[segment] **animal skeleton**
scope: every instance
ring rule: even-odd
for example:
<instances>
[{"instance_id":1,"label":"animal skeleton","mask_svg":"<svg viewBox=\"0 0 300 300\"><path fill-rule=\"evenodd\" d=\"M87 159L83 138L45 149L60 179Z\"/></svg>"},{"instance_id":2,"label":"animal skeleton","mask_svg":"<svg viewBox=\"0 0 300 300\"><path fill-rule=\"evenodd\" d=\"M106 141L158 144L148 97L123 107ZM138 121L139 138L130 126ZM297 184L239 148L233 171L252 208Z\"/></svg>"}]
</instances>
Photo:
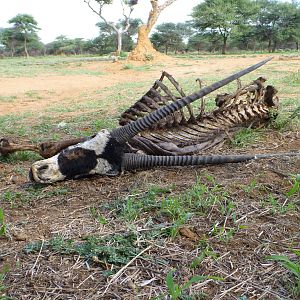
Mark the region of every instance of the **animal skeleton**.
<instances>
[{"instance_id":1,"label":"animal skeleton","mask_svg":"<svg viewBox=\"0 0 300 300\"><path fill-rule=\"evenodd\" d=\"M106 129L102 130L93 137L68 140L57 143L43 143L38 146L32 145L24 145L23 150L30 150L37 151L47 159L36 162L32 165L30 172L31 180L43 183L51 183L70 178L75 178L91 174L118 175L124 170L145 169L157 166L179 166L213 164L244 161L286 155L300 155L294 152L288 153L248 155L214 155L210 156L196 155L212 148L243 126L256 126L269 120L270 110L278 107L277 90L271 86L264 87L265 78L261 77L245 86L240 85L234 94L221 94L217 96L216 101L218 108L208 114L204 113L202 104L199 114L195 116L191 103L196 100L256 69L270 60L269 58L248 68L200 90L187 97L172 76L164 72L161 77L145 95L121 115L120 126L111 132ZM0 153L8 154L21 149L22 147L10 143L3 138L0 142ZM165 78L179 95L175 96L163 81ZM187 107L187 114L182 108Z\"/></svg>"}]
</instances>

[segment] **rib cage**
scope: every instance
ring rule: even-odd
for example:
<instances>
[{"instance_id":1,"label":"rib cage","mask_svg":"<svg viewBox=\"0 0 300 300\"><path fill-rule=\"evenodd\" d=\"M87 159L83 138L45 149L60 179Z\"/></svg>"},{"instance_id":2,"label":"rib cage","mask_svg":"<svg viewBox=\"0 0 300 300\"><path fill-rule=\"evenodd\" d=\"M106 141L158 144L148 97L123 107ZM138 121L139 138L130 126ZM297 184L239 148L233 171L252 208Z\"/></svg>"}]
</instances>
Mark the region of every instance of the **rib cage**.
<instances>
[{"instance_id":1,"label":"rib cage","mask_svg":"<svg viewBox=\"0 0 300 300\"><path fill-rule=\"evenodd\" d=\"M159 155L179 155L199 153L213 147L222 142L229 136L242 127L257 126L268 121L270 108L273 107L277 108L278 102L278 98L274 95L278 92L274 87L270 86L264 87L265 78L259 77L258 79L242 87L238 81L238 88L234 93L228 94L218 94L215 100L217 108L209 113L205 113L202 108L196 117L192 107L188 105L187 110L180 110L165 118L155 124L148 130L141 133L129 141L133 151L140 150L146 154ZM161 78L155 82L152 88L139 100L122 114L119 123L121 125L125 125L138 119L150 113L167 104L185 96L185 94L179 84L170 74L163 72ZM174 88L178 95L174 95L163 81L166 77L170 85Z\"/></svg>"},{"instance_id":2,"label":"rib cage","mask_svg":"<svg viewBox=\"0 0 300 300\"><path fill-rule=\"evenodd\" d=\"M163 72L159 80L156 80L154 84L146 94L133 105L122 114L119 123L122 126L129 124L131 122L143 117L164 106L170 103L182 98L186 96L182 89L176 80L170 75L166 72ZM156 129L169 128L183 124L187 124L187 120L195 120L193 109L189 103L187 106L188 113L189 115L187 116L183 109L177 111L165 118L152 125L149 129ZM163 78L167 78L167 79L175 89L178 95L174 95L168 87L163 82Z\"/></svg>"}]
</instances>

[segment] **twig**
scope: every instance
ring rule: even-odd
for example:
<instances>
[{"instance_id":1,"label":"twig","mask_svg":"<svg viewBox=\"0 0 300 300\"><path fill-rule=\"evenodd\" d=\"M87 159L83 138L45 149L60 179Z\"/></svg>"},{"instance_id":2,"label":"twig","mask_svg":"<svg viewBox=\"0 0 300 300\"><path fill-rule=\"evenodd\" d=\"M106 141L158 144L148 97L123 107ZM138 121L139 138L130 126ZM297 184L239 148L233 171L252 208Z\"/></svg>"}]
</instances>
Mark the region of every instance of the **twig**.
<instances>
[{"instance_id":1,"label":"twig","mask_svg":"<svg viewBox=\"0 0 300 300\"><path fill-rule=\"evenodd\" d=\"M44 239L42 239L42 242L38 255L34 264L30 271L31 271L31 278L33 277L33 273L36 266L39 258L41 255L41 254L43 247L44 243Z\"/></svg>"},{"instance_id":2,"label":"twig","mask_svg":"<svg viewBox=\"0 0 300 300\"><path fill-rule=\"evenodd\" d=\"M219 297L218 295L218 299L221 299L222 298L231 291L235 289L240 286L242 286L248 281L252 279L252 277L249 278L235 285L227 290L223 291Z\"/></svg>"},{"instance_id":3,"label":"twig","mask_svg":"<svg viewBox=\"0 0 300 300\"><path fill-rule=\"evenodd\" d=\"M103 296L105 295L109 288L114 282L114 281L118 279L118 278L130 264L131 264L140 256L145 252L149 250L152 246L149 246L143 250L132 259L123 267L113 276L107 285L106 289L105 290L102 295Z\"/></svg>"},{"instance_id":4,"label":"twig","mask_svg":"<svg viewBox=\"0 0 300 300\"><path fill-rule=\"evenodd\" d=\"M251 215L259 210L260 209L256 209L252 211L248 213L247 213L243 216L237 220L236 221L235 223L237 223L241 221Z\"/></svg>"},{"instance_id":5,"label":"twig","mask_svg":"<svg viewBox=\"0 0 300 300\"><path fill-rule=\"evenodd\" d=\"M94 275L98 272L94 272L91 274L86 278L78 285L77 285L76 289L77 289L90 278L94 276L92 275Z\"/></svg>"}]
</instances>

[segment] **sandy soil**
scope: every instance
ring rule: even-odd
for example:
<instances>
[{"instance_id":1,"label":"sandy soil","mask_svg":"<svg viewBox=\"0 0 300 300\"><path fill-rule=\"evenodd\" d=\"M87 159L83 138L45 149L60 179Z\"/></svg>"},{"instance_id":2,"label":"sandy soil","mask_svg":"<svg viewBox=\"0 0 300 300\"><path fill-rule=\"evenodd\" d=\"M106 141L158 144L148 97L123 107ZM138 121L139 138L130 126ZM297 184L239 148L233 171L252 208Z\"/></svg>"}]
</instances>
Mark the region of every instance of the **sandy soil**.
<instances>
[{"instance_id":1,"label":"sandy soil","mask_svg":"<svg viewBox=\"0 0 300 300\"><path fill-rule=\"evenodd\" d=\"M85 92L112 86L118 83L131 82L135 82L137 78L142 78L146 81L159 77L162 69L170 73L176 78L180 78L187 74L191 75L195 73L195 78L199 76L205 77L206 74L220 73L223 76L231 73L258 62L266 57L265 55L246 58L242 57L237 57L222 59L216 59L210 58L203 60L189 62L176 59L168 59L168 63L164 62L160 65L153 66L151 70L143 73L142 72L129 69L124 70L124 66L129 62L119 62L114 63L108 62L95 62L84 67L86 69L97 70L99 69L104 70L103 75L96 76L82 75L54 76L56 75L42 75L34 77L0 78L0 84L1 96L15 96L21 99L20 104L16 106L14 103L0 102L0 115L12 114L16 112L39 111L50 104L62 103L67 98L82 101L80 95ZM37 92L40 97L39 101L28 101L24 95L25 94L32 91ZM295 70L300 67L296 64L280 64L280 70ZM276 64L284 58L277 57L268 65L273 66L275 70L278 68ZM130 62L131 66L138 67L142 65L140 62Z\"/></svg>"}]
</instances>

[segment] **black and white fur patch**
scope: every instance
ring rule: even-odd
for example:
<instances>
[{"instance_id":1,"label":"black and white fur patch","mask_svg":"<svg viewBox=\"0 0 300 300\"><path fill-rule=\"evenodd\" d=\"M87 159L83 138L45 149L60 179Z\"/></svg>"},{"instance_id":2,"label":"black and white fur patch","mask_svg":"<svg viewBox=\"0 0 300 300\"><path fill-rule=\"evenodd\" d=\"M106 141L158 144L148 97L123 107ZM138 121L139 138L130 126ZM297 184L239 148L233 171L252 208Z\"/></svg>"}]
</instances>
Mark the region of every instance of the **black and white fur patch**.
<instances>
[{"instance_id":1,"label":"black and white fur patch","mask_svg":"<svg viewBox=\"0 0 300 300\"><path fill-rule=\"evenodd\" d=\"M75 178L78 176L93 174L118 175L121 171L122 160L124 152L123 148L114 138L110 138L107 142L101 153L97 147L95 150L91 150L90 144L86 149L85 144L63 151L59 154L57 159L60 172L67 178Z\"/></svg>"},{"instance_id":2,"label":"black and white fur patch","mask_svg":"<svg viewBox=\"0 0 300 300\"><path fill-rule=\"evenodd\" d=\"M118 175L121 171L124 152L124 145L122 145L114 138L112 138L108 130L101 130L97 135L86 141L69 147L57 155L45 160L39 161L33 164L31 170L30 175L35 181L45 183L50 183L66 179L67 178L76 178L91 174L114 175Z\"/></svg>"}]
</instances>

